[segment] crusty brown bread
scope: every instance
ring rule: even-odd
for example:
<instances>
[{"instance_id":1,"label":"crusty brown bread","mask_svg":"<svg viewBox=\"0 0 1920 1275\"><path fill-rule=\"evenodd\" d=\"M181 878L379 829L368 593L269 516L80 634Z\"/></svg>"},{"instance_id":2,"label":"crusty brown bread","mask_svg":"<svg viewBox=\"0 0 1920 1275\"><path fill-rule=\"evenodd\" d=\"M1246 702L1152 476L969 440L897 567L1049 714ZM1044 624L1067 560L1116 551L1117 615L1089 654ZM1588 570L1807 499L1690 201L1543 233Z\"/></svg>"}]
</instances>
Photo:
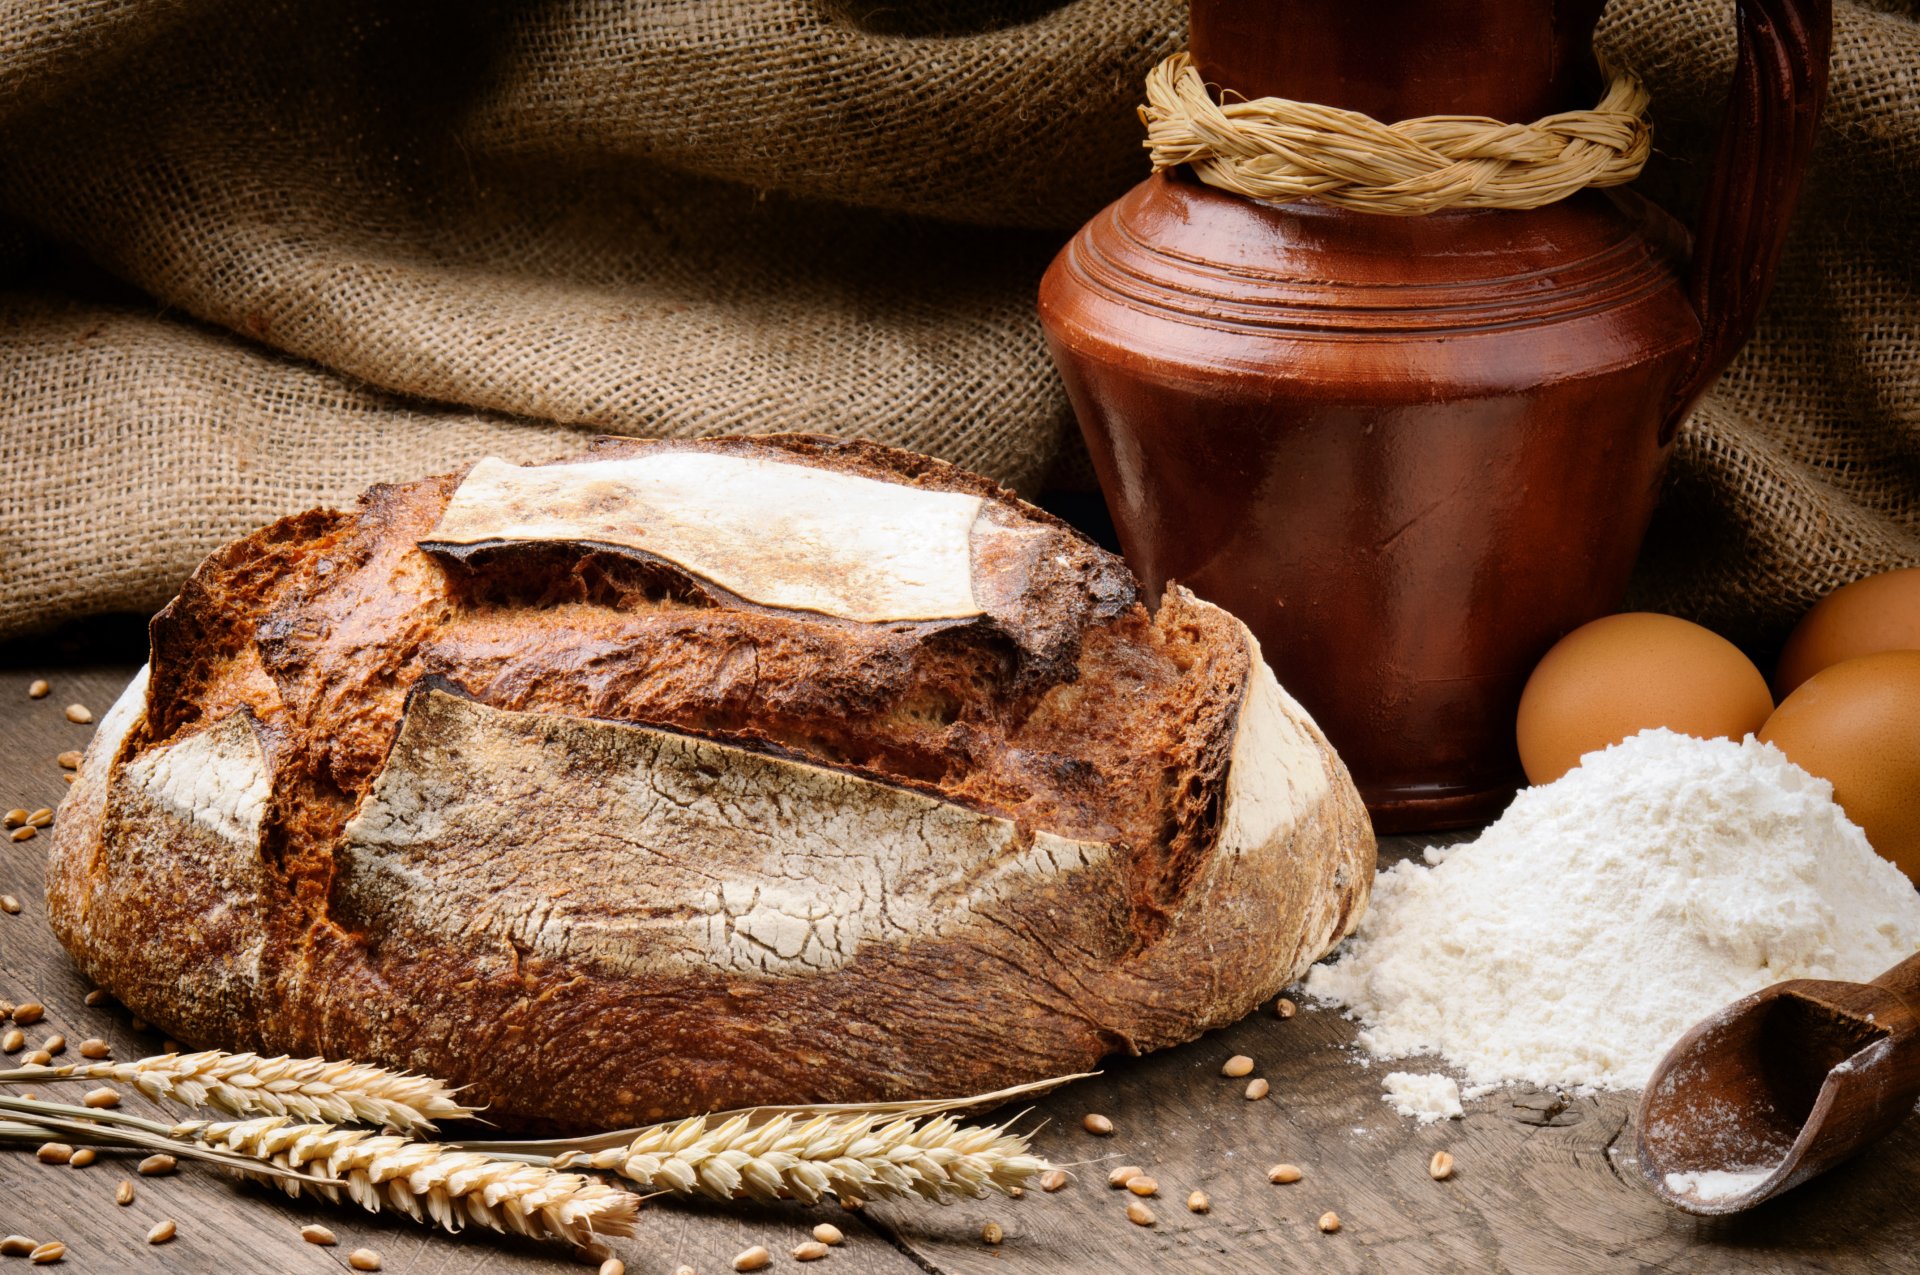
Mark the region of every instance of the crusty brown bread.
<instances>
[{"instance_id":1,"label":"crusty brown bread","mask_svg":"<svg viewBox=\"0 0 1920 1275\"><path fill-rule=\"evenodd\" d=\"M1088 1067L1108 1053L1162 1048L1239 1017L1292 979L1356 924L1370 885L1374 848L1365 813L1337 756L1269 674L1249 633L1231 616L1175 588L1151 613L1123 564L1050 516L947 464L873 445L800 435L687 442L602 441L584 460L528 469L485 460L465 473L370 489L354 512L315 511L284 519L209 557L152 625L151 665L104 720L59 821L47 893L55 929L86 974L170 1034L199 1045L324 1054L417 1069L462 1085L503 1124L601 1127L733 1106L973 1093Z\"/></svg>"}]
</instances>

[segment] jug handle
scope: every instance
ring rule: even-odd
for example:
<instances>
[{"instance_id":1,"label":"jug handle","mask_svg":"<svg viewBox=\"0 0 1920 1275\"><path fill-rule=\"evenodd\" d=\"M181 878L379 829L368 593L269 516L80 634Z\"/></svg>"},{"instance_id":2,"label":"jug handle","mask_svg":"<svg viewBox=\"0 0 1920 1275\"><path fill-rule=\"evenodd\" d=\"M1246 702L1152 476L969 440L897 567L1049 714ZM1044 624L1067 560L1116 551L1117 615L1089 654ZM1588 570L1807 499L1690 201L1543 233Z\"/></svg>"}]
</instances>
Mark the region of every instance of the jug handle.
<instances>
[{"instance_id":1,"label":"jug handle","mask_svg":"<svg viewBox=\"0 0 1920 1275\"><path fill-rule=\"evenodd\" d=\"M1805 175L1827 89L1831 31L1831 0L1738 0L1738 59L1717 143L1714 164L1695 230L1689 296L1703 329L1701 342L1668 404L1660 430L1660 445L1669 443L1693 405L1751 335L1780 259L1795 202Z\"/></svg>"}]
</instances>

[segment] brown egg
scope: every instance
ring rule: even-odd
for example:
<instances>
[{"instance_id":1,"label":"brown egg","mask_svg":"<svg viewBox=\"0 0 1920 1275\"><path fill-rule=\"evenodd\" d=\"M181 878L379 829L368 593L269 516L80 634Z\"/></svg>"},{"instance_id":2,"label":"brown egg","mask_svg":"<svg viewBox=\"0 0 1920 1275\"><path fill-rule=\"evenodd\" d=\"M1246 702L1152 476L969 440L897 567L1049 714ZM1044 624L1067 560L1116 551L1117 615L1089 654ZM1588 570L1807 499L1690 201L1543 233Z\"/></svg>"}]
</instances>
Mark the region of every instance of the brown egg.
<instances>
[{"instance_id":1,"label":"brown egg","mask_svg":"<svg viewBox=\"0 0 1920 1275\"><path fill-rule=\"evenodd\" d=\"M1614 744L1644 729L1663 727L1692 736L1740 738L1758 729L1774 707L1764 676L1736 646L1705 628L1673 616L1641 612L1604 617L1573 631L1556 644L1537 665L1522 694L1515 733L1524 770L1533 784L1550 782L1574 767L1584 753Z\"/></svg>"},{"instance_id":2,"label":"brown egg","mask_svg":"<svg viewBox=\"0 0 1920 1275\"><path fill-rule=\"evenodd\" d=\"M1835 798L1851 820L1861 826L1875 850L1920 884L1920 651L1890 651L1846 660L1814 674L1780 704L1758 735L1781 749L1793 762L1834 784Z\"/></svg>"},{"instance_id":3,"label":"brown egg","mask_svg":"<svg viewBox=\"0 0 1920 1275\"><path fill-rule=\"evenodd\" d=\"M1860 656L1894 650L1920 650L1920 568L1908 568L1866 577L1833 591L1814 605L1792 632L1780 656L1774 677L1774 691L1783 699L1814 674L1837 663Z\"/></svg>"}]
</instances>

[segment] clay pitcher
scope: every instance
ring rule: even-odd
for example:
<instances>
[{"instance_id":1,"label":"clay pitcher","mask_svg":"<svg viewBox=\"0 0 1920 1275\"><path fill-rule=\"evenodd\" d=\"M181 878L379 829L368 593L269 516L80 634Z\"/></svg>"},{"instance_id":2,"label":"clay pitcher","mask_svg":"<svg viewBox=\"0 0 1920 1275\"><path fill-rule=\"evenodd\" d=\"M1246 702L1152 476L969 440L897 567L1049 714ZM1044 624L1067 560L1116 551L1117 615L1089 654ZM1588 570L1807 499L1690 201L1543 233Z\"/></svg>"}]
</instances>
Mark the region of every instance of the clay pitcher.
<instances>
[{"instance_id":1,"label":"clay pitcher","mask_svg":"<svg viewBox=\"0 0 1920 1275\"><path fill-rule=\"evenodd\" d=\"M1489 818L1521 782L1513 734L1518 695L1534 662L1563 633L1620 605L1679 421L1748 335L1777 260L1825 94L1829 0L1740 0L1738 65L1692 251L1683 227L1628 189L1587 190L1547 207L1386 216L1304 201L1273 205L1218 191L1179 167L1149 178L1085 226L1050 266L1039 307L1128 559L1154 591L1176 579L1246 620L1284 684L1311 710L1348 763L1382 831L1453 826ZM1248 98L1276 96L1346 107L1384 121L1446 113L1520 122L1596 104L1604 86L1590 46L1602 0L1194 0L1190 49L1207 84Z\"/></svg>"}]
</instances>

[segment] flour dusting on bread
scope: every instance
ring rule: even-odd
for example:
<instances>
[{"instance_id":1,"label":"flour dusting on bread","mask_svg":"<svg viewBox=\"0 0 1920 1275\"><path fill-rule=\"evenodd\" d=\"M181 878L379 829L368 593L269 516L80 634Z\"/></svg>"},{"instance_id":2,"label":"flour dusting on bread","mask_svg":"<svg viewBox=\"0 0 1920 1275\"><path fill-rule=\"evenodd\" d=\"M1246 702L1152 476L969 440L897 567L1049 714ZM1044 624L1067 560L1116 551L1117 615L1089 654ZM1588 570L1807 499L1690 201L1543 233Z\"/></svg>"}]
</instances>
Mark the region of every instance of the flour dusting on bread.
<instances>
[{"instance_id":1,"label":"flour dusting on bread","mask_svg":"<svg viewBox=\"0 0 1920 1275\"><path fill-rule=\"evenodd\" d=\"M667 450L631 458L524 467L489 458L471 468L426 542L448 544L552 540L625 546L650 553L752 602L866 622L965 618L983 611L974 594L971 537L985 501L977 495L923 489L758 457Z\"/></svg>"}]
</instances>

